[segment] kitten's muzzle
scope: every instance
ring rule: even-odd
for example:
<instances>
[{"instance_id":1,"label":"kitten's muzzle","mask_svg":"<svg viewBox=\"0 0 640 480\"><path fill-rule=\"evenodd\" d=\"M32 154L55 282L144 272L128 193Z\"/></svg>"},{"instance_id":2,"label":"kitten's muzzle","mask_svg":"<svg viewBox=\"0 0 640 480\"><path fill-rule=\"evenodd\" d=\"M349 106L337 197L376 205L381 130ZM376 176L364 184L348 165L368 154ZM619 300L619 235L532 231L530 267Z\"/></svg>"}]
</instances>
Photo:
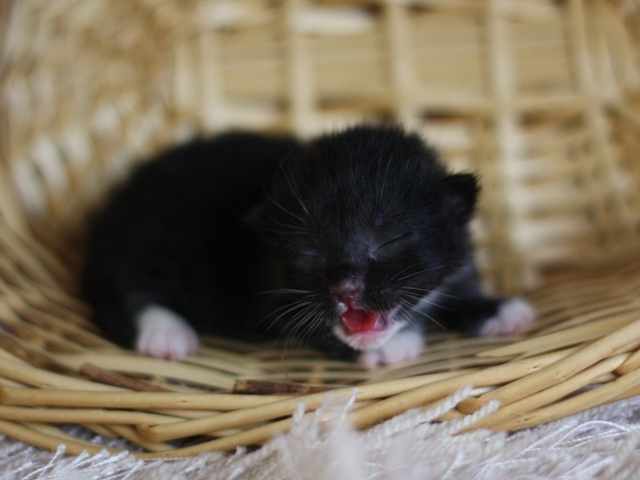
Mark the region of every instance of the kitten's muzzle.
<instances>
[{"instance_id":1,"label":"kitten's muzzle","mask_svg":"<svg viewBox=\"0 0 640 480\"><path fill-rule=\"evenodd\" d=\"M363 288L362 282L358 280L348 280L335 284L329 285L329 291L337 302L348 306L357 300Z\"/></svg>"},{"instance_id":2,"label":"kitten's muzzle","mask_svg":"<svg viewBox=\"0 0 640 480\"><path fill-rule=\"evenodd\" d=\"M382 339L387 338L387 333L390 329L395 311L378 311L372 310L361 300L364 283L360 277L350 276L329 284L328 288L337 305L337 311L340 318L340 324L336 333L341 339L353 347L359 349L367 348L371 345L378 345Z\"/></svg>"}]
</instances>

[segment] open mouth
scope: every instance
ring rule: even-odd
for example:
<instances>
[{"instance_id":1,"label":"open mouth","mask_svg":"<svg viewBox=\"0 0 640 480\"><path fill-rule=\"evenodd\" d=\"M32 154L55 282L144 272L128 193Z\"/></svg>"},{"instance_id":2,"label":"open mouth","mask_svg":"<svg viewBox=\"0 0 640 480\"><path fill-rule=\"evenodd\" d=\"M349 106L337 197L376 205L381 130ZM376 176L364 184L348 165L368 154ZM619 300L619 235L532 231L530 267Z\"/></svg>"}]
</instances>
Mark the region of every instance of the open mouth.
<instances>
[{"instance_id":1,"label":"open mouth","mask_svg":"<svg viewBox=\"0 0 640 480\"><path fill-rule=\"evenodd\" d=\"M378 348L384 344L393 334L406 324L402 321L396 321L394 318L397 312L397 308L387 311L378 312L355 307L351 305L344 306L340 315L340 322L334 329L335 334L346 343L356 350L366 350Z\"/></svg>"},{"instance_id":2,"label":"open mouth","mask_svg":"<svg viewBox=\"0 0 640 480\"><path fill-rule=\"evenodd\" d=\"M350 335L368 332L380 332L387 329L387 322L383 315L379 312L350 308L341 314L340 318L343 326L347 334Z\"/></svg>"}]
</instances>

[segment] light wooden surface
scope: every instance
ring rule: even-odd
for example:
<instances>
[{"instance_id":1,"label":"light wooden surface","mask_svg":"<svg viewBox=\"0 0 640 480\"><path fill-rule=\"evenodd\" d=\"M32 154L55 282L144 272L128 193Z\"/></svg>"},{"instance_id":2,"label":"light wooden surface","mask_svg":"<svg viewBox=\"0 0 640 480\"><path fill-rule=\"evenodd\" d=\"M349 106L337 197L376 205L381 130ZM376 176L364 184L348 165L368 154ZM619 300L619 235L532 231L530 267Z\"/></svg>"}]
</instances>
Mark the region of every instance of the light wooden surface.
<instances>
[{"instance_id":1,"label":"light wooden surface","mask_svg":"<svg viewBox=\"0 0 640 480\"><path fill-rule=\"evenodd\" d=\"M415 2L282 0L85 2L78 0L24 0L1 3L0 119L0 432L50 450L65 442L71 455L100 448L62 432L55 423L78 423L106 437L121 437L140 447L140 456L175 456L260 443L289 427L296 404L303 399L312 416L327 394L340 401L355 398L350 415L355 426L364 428L409 409L432 405L465 385L474 385L473 396L442 419L472 414L492 400L500 401L500 409L469 428L521 429L640 392L640 256L637 252L640 211L640 129L638 51L638 12L620 2L571 0L420 0ZM179 140L233 128L293 132L304 137L365 119L394 119L425 134L453 168L480 171L485 191L473 227L483 274L490 288L504 292L522 291L547 265L600 263L603 267L562 267L525 295L536 305L541 319L521 338L473 339L450 333L431 333L427 352L416 361L368 371L349 363L329 361L310 351L213 339L192 358L176 363L139 357L106 341L89 321L90 311L72 292L86 217L139 159ZM274 383L313 385L314 393L290 395L230 393L237 380L254 380L263 389ZM167 443L196 435L202 439L191 446Z\"/></svg>"}]
</instances>

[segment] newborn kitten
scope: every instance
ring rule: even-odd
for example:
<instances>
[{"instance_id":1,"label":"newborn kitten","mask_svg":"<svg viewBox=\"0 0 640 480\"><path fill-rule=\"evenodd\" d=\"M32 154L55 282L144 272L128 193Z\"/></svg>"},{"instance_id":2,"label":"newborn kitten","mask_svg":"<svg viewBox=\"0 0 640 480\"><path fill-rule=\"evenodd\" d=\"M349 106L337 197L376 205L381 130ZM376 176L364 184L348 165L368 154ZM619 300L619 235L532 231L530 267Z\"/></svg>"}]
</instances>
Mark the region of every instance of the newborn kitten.
<instances>
[{"instance_id":1,"label":"newborn kitten","mask_svg":"<svg viewBox=\"0 0 640 480\"><path fill-rule=\"evenodd\" d=\"M516 334L534 321L534 312L524 300L491 298L482 293L474 264L468 225L479 189L473 174L449 174L419 137L395 127L361 126L330 134L304 145L291 140L243 133L229 134L176 148L138 169L98 218L93 227L82 284L86 296L95 308L95 322L125 343L134 343L139 353L178 359L197 350L196 330L246 337L275 325L280 335L295 336L336 356L357 355L360 362L370 367L417 357L423 349L422 327L432 316L478 335Z\"/></svg>"}]
</instances>

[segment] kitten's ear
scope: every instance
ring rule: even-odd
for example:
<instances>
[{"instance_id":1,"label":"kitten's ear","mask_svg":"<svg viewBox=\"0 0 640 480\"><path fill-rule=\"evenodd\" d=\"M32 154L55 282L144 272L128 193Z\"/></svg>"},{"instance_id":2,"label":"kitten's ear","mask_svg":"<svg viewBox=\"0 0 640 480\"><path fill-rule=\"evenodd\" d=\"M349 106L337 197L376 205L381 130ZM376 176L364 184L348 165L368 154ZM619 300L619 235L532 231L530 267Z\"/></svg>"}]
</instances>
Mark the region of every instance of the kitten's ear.
<instances>
[{"instance_id":1,"label":"kitten's ear","mask_svg":"<svg viewBox=\"0 0 640 480\"><path fill-rule=\"evenodd\" d=\"M451 174L445 178L445 186L447 193L448 203L453 210L453 214L466 218L470 217L473 212L480 189L478 179L474 174L469 173Z\"/></svg>"}]
</instances>

